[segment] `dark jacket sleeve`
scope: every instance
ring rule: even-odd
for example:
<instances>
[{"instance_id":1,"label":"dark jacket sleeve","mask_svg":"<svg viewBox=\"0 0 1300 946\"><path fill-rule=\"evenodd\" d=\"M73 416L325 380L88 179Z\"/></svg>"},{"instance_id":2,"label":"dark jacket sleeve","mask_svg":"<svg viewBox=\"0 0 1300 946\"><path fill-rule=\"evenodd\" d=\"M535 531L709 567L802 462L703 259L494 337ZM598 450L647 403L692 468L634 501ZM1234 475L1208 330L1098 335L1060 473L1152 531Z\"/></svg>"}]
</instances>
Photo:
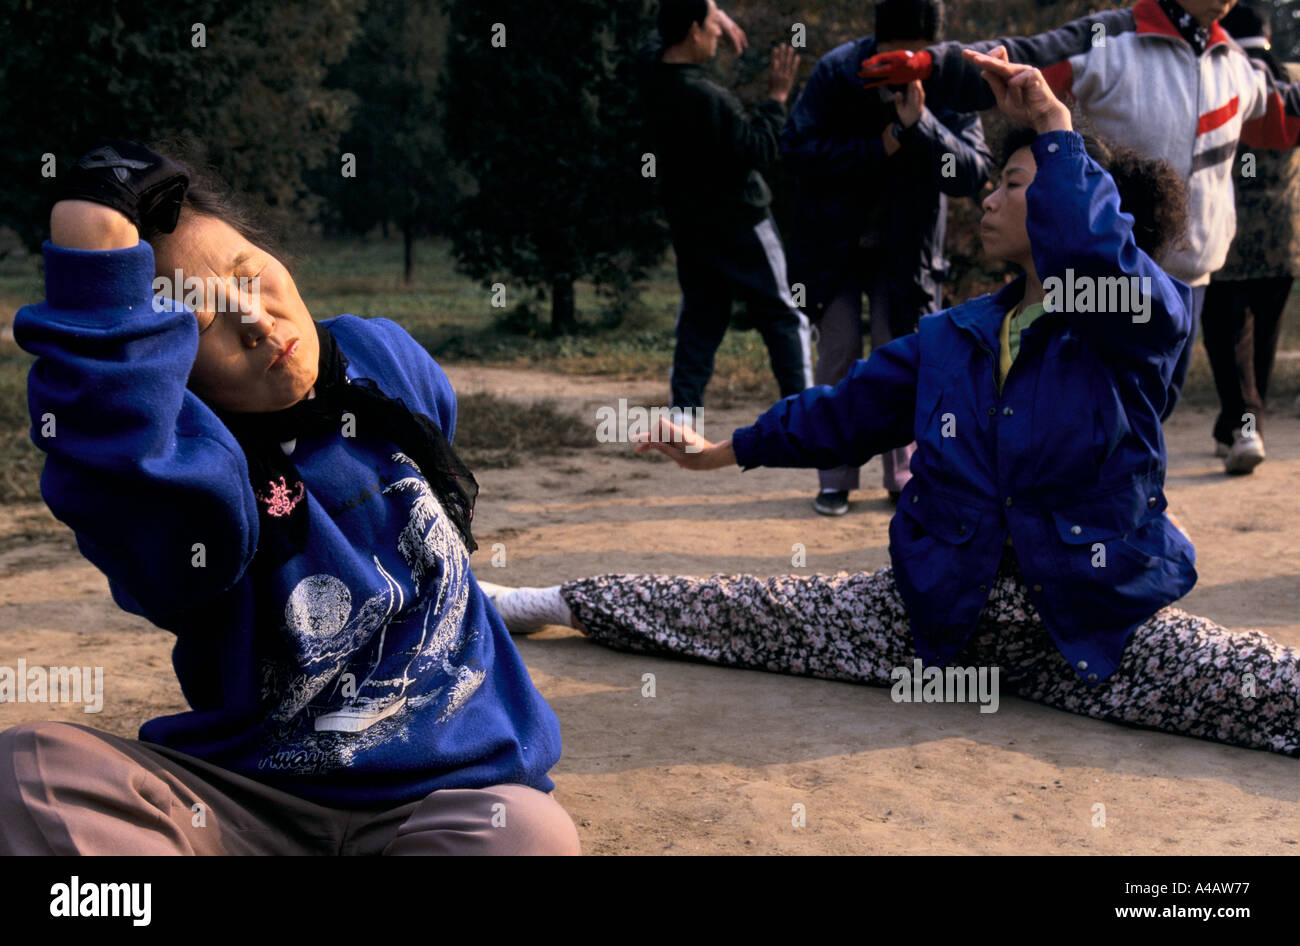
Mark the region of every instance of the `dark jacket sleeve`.
<instances>
[{"instance_id":1,"label":"dark jacket sleeve","mask_svg":"<svg viewBox=\"0 0 1300 946\"><path fill-rule=\"evenodd\" d=\"M747 470L757 466L831 468L842 465L860 466L876 455L913 441L919 353L919 334L911 333L875 350L868 359L855 361L846 377L834 386L818 385L779 401L750 426L733 431L732 445L739 465Z\"/></svg>"},{"instance_id":2,"label":"dark jacket sleeve","mask_svg":"<svg viewBox=\"0 0 1300 946\"><path fill-rule=\"evenodd\" d=\"M1097 37L1117 34L1133 28L1132 10L1108 10L1072 21L1057 29L1027 37L1008 37L966 44L951 42L927 48L933 59L932 75L924 83L928 101L932 99L935 106L962 112L981 111L995 107L996 101L991 88L982 78L982 70L965 60L961 52L966 48L987 54L998 46L1005 46L1010 62L1032 65L1042 70L1054 92L1059 95L1069 91L1072 79L1068 59L1090 51Z\"/></svg>"},{"instance_id":3,"label":"dark jacket sleeve","mask_svg":"<svg viewBox=\"0 0 1300 946\"><path fill-rule=\"evenodd\" d=\"M944 194L954 197L973 196L979 192L993 170L993 158L985 140L978 114L943 111L937 116L926 107L917 123L903 131L900 141L903 148L894 158L922 155L926 166L930 168L937 188Z\"/></svg>"},{"instance_id":4,"label":"dark jacket sleeve","mask_svg":"<svg viewBox=\"0 0 1300 946\"><path fill-rule=\"evenodd\" d=\"M791 165L802 173L836 176L851 174L869 175L879 170L885 159L884 147L878 135L847 135L830 133L829 113L834 109L833 90L836 79L832 63L823 58L814 68L792 111L781 138L781 151Z\"/></svg>"},{"instance_id":5,"label":"dark jacket sleeve","mask_svg":"<svg viewBox=\"0 0 1300 946\"><path fill-rule=\"evenodd\" d=\"M736 96L724 90L718 90L722 93L714 99L714 115L712 124L715 134L717 147L741 165L763 171L776 167L780 154L780 136L786 113L784 105L773 99L764 99L748 115Z\"/></svg>"}]
</instances>

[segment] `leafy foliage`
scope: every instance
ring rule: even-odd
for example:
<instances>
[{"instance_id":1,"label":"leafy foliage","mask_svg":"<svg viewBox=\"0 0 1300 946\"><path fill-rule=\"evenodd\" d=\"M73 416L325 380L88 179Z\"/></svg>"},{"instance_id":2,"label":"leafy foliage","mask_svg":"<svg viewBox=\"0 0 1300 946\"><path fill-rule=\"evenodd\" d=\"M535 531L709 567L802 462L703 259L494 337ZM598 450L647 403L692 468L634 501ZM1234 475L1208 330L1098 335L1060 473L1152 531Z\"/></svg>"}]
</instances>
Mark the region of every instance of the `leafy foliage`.
<instances>
[{"instance_id":1,"label":"leafy foliage","mask_svg":"<svg viewBox=\"0 0 1300 946\"><path fill-rule=\"evenodd\" d=\"M605 0L569 0L561 8L519 0L449 0L450 29L446 83L446 142L451 155L476 178L477 188L458 205L450 238L463 271L487 284L509 273L531 287L546 287L551 293L553 330L572 328L572 282L588 277L615 295L621 294L661 257L668 240L654 203L650 180L641 176L643 137L637 106L637 56L651 23L651 2L610 3ZM493 46L494 24L504 27L504 46Z\"/></svg>"},{"instance_id":2,"label":"leafy foliage","mask_svg":"<svg viewBox=\"0 0 1300 946\"><path fill-rule=\"evenodd\" d=\"M0 193L0 224L13 227L31 249L40 247L58 178L42 176L43 154L53 154L63 169L104 136L148 142L162 137L187 136L206 142L213 165L240 190L265 202L277 223L312 218L320 202L305 186L305 175L338 158L338 137L348 124L351 95L322 87L328 67L342 58L357 30L357 14L365 0L200 0L177 7L134 0L62 0L57 4L0 0L0 31L6 47L0 71L0 173L8 184Z\"/></svg>"}]
</instances>

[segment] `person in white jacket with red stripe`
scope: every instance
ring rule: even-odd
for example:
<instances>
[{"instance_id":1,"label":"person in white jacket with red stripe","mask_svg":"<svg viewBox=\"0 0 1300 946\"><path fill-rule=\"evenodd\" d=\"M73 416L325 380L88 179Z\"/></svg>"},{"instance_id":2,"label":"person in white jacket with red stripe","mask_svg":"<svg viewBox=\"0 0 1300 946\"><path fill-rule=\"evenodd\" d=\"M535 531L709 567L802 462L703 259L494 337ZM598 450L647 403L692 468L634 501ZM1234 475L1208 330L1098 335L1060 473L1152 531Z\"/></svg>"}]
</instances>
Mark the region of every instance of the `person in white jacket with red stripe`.
<instances>
[{"instance_id":1,"label":"person in white jacket with red stripe","mask_svg":"<svg viewBox=\"0 0 1300 946\"><path fill-rule=\"evenodd\" d=\"M1011 61L1040 67L1056 95L1079 106L1097 134L1169 163L1187 181L1188 221L1185 243L1160 259L1163 269L1193 287L1193 328L1170 383L1170 397L1162 420L1171 412L1183 387L1210 275L1223 265L1237 226L1232 178L1237 145L1283 149L1295 146L1300 135L1300 85L1279 83L1265 68L1249 57L1218 24L1236 0L1139 0L1132 8L1099 12L1036 36L998 39L971 44L943 43L919 52L889 52L865 60L861 75L867 83L895 85L922 79L928 101L961 111L984 110L995 105L992 91L962 54L963 48L986 52L1003 45Z\"/></svg>"}]
</instances>

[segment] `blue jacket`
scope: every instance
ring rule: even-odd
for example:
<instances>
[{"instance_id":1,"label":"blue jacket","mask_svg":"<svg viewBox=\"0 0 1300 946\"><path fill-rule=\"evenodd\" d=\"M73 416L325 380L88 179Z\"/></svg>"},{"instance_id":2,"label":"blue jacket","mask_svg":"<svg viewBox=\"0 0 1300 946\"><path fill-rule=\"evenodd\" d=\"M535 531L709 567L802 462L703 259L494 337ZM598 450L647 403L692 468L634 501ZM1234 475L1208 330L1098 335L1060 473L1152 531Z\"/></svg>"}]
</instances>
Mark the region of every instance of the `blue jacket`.
<instances>
[{"instance_id":1,"label":"blue jacket","mask_svg":"<svg viewBox=\"0 0 1300 946\"><path fill-rule=\"evenodd\" d=\"M362 436L299 438L291 453L306 486L311 544L268 577L249 567L259 542L257 502L242 449L227 428L185 385L199 344L195 316L180 306L153 303L154 256L148 244L101 253L44 245L47 300L17 312L15 340L36 357L28 383L33 441L47 453L40 489L53 514L73 529L81 552L106 574L115 602L176 635L172 662L191 711L150 720L140 728L140 739L173 748L321 804L337 807L391 807L423 798L435 790L515 782L550 791L548 772L560 755L559 723L535 687L499 616L476 583L465 546L415 464L392 444ZM449 381L427 352L393 321L344 315L325 321L349 361L348 378L368 377L454 438L457 404ZM47 414L57 425L45 436Z\"/></svg>"},{"instance_id":2,"label":"blue jacket","mask_svg":"<svg viewBox=\"0 0 1300 946\"><path fill-rule=\"evenodd\" d=\"M733 446L741 467L861 465L874 455L916 440L910 478L890 527L890 555L920 656L943 665L956 655L977 626L1009 534L1035 606L1068 664L1090 685L1104 680L1117 668L1128 633L1159 609L1186 594L1195 583L1194 548L1164 515L1166 454L1159 418L1182 343L1190 331L1190 289L1163 272L1134 242L1131 216L1122 212L1112 178L1086 155L1081 137L1071 131L1040 135L1031 148L1039 170L1027 193L1027 228L1039 277L1088 278L1123 276L1150 278L1148 318L1136 322L1133 312L1075 312L1086 303L1055 306L1023 331L1020 350L999 393L997 383L999 331L1005 312L1023 296L1024 277L997 292L921 319L917 331L875 351L835 387L817 386L777 403L751 426L734 431Z\"/></svg>"},{"instance_id":3,"label":"blue jacket","mask_svg":"<svg viewBox=\"0 0 1300 946\"><path fill-rule=\"evenodd\" d=\"M889 309L910 319L941 307L941 284L948 267L943 253L947 205L945 196L964 197L978 194L993 167L977 113L924 109L918 122L901 133L899 153L887 157L879 135L898 117L892 100L882 101L878 89L863 89L857 74L863 61L877 52L874 35L839 45L819 60L795 103L781 136L782 155L795 174L797 191L787 249L791 280L806 285L806 311L815 320L853 272L854 254L868 208L881 206L891 231L883 263L891 274Z\"/></svg>"}]
</instances>

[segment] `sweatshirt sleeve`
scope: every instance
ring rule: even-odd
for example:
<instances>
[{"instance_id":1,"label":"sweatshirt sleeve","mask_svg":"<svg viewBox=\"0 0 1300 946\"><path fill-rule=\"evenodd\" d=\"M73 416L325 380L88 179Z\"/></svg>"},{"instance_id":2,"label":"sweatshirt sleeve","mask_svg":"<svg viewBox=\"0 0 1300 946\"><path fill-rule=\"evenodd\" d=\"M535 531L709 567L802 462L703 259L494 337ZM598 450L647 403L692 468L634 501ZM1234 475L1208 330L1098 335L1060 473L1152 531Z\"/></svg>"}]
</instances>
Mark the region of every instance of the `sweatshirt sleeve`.
<instances>
[{"instance_id":1,"label":"sweatshirt sleeve","mask_svg":"<svg viewBox=\"0 0 1300 946\"><path fill-rule=\"evenodd\" d=\"M759 466L832 468L842 465L860 466L876 455L905 445L915 439L913 434L919 358L919 334L913 332L873 351L869 358L856 361L846 376L836 386L818 385L779 401L749 426L733 431L732 446L739 466L746 470Z\"/></svg>"},{"instance_id":2,"label":"sweatshirt sleeve","mask_svg":"<svg viewBox=\"0 0 1300 946\"><path fill-rule=\"evenodd\" d=\"M19 309L13 327L16 343L36 358L27 379L32 441L46 454L40 490L52 513L75 532L80 551L108 577L117 603L164 627L167 616L201 606L239 581L253 556L258 540L258 513L243 452L228 430L186 385L199 343L195 316L185 307L152 296L154 257L148 243L113 251L72 250L44 244L46 301Z\"/></svg>"},{"instance_id":3,"label":"sweatshirt sleeve","mask_svg":"<svg viewBox=\"0 0 1300 946\"><path fill-rule=\"evenodd\" d=\"M1062 311L1071 325L1110 359L1161 378L1160 388L1168 384L1183 343L1191 331L1190 288L1167 274L1137 245L1133 233L1133 217L1121 209L1119 195L1112 177L1087 155L1082 137L1075 132L1057 131L1039 135L1031 147L1038 170L1026 193L1026 225L1037 272L1046 293L1045 304L1049 310Z\"/></svg>"},{"instance_id":4,"label":"sweatshirt sleeve","mask_svg":"<svg viewBox=\"0 0 1300 946\"><path fill-rule=\"evenodd\" d=\"M928 49L933 61L931 76L924 82L928 103L932 98L934 106L964 112L988 110L997 106L991 87L982 79L982 70L964 59L962 53L965 48L988 54L998 46L1006 47L1009 61L1039 67L1056 95L1063 98L1072 92L1072 85L1078 78L1073 72L1087 63L1088 54L1108 36L1116 36L1133 29L1133 10L1108 10L1072 21L1057 29L1026 37L1008 37L965 44L954 42L943 43Z\"/></svg>"},{"instance_id":5,"label":"sweatshirt sleeve","mask_svg":"<svg viewBox=\"0 0 1300 946\"><path fill-rule=\"evenodd\" d=\"M1295 147L1300 139L1300 83L1284 82L1276 78L1261 60L1248 57L1251 68L1248 72L1250 90L1243 116L1241 141L1251 148L1268 148L1286 150Z\"/></svg>"}]
</instances>

